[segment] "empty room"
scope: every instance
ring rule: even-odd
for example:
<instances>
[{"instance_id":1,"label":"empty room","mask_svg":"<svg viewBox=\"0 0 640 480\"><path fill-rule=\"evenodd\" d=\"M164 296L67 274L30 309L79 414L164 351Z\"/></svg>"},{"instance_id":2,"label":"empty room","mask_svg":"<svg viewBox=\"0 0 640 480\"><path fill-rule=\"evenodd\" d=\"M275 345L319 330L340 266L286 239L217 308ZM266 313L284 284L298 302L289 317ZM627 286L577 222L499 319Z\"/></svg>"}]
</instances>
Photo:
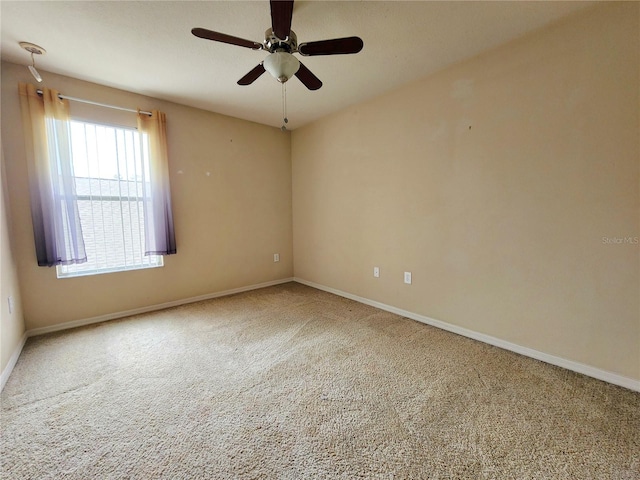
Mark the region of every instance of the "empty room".
<instances>
[{"instance_id":1,"label":"empty room","mask_svg":"<svg viewBox=\"0 0 640 480\"><path fill-rule=\"evenodd\" d=\"M524 1L1 1L1 83L0 308L0 477L10 479L237 479L640 479L640 2Z\"/></svg>"}]
</instances>

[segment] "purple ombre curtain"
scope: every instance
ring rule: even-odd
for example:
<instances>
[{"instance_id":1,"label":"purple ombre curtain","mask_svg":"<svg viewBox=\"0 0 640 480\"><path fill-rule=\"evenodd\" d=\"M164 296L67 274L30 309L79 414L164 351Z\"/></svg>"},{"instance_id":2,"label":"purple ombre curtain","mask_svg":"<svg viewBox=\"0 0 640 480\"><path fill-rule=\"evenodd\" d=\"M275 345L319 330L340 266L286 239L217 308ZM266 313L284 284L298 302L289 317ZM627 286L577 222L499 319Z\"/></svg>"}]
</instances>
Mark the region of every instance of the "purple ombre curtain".
<instances>
[{"instance_id":1,"label":"purple ombre curtain","mask_svg":"<svg viewBox=\"0 0 640 480\"><path fill-rule=\"evenodd\" d=\"M87 261L80 220L78 211L72 160L68 101L59 99L57 91L41 87L42 95L38 94L36 85L19 83L19 88L29 181L30 203L37 261L39 266L51 266L63 264L82 263Z\"/></svg>"},{"instance_id":2,"label":"purple ombre curtain","mask_svg":"<svg viewBox=\"0 0 640 480\"><path fill-rule=\"evenodd\" d=\"M153 110L151 116L138 112L138 130L141 135L148 137L150 171L145 173L143 184L145 235L145 255L168 255L177 253L172 211L169 176L166 128L166 117L164 113Z\"/></svg>"}]
</instances>

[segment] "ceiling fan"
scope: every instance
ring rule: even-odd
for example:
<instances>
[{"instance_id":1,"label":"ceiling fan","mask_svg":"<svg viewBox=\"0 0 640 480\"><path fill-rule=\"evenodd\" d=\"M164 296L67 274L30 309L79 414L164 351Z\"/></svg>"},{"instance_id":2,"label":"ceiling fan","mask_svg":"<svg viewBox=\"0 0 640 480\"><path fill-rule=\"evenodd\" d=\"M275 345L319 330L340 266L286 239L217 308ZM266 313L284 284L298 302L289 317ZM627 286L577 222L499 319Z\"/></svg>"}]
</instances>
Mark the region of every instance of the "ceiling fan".
<instances>
[{"instance_id":1,"label":"ceiling fan","mask_svg":"<svg viewBox=\"0 0 640 480\"><path fill-rule=\"evenodd\" d=\"M294 0L270 0L272 27L266 30L264 43L260 43L201 28L194 28L190 31L197 37L252 49L257 50L266 50L271 53L259 64L238 81L238 85L249 85L267 71L281 83L286 83L294 74L309 90L317 90L322 86L322 82L292 54L297 53L306 56L349 54L357 53L363 49L363 40L356 36L303 43L298 44L296 35L291 28Z\"/></svg>"}]
</instances>

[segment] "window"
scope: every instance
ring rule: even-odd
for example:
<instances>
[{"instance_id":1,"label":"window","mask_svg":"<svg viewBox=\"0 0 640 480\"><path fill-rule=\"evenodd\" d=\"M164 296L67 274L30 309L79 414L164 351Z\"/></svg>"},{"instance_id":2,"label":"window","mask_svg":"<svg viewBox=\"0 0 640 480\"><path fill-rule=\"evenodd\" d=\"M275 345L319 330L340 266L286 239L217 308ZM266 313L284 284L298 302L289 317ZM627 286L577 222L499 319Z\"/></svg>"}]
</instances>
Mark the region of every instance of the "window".
<instances>
[{"instance_id":1,"label":"window","mask_svg":"<svg viewBox=\"0 0 640 480\"><path fill-rule=\"evenodd\" d=\"M103 125L78 121L70 121L71 153L78 209L87 258L87 262L56 266L58 278L163 266L162 255L145 255L145 216L144 200L149 191L149 150L147 134L140 135L136 129Z\"/></svg>"},{"instance_id":2,"label":"window","mask_svg":"<svg viewBox=\"0 0 640 480\"><path fill-rule=\"evenodd\" d=\"M80 275L161 266L163 259L151 257L177 254L171 200L166 125L166 115L161 111L137 112L137 129L102 125L92 122L70 121L69 101L106 107L111 106L73 97L66 97L54 90L20 82L19 89L22 114L27 138L25 154L29 178L29 193L36 259L39 267L61 266L57 269L59 276ZM85 244L85 231L92 245L89 263ZM83 221L78 203L82 203ZM128 110L120 107L112 107L119 111Z\"/></svg>"}]
</instances>

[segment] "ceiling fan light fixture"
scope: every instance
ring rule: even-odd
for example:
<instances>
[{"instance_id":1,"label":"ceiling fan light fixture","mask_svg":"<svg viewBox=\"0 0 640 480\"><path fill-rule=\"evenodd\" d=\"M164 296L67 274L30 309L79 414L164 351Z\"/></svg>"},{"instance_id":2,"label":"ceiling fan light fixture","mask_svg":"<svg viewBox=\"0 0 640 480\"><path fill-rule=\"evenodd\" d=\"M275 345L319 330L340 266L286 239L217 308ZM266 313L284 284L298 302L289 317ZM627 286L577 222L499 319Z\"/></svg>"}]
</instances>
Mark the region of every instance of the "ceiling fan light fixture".
<instances>
[{"instance_id":1,"label":"ceiling fan light fixture","mask_svg":"<svg viewBox=\"0 0 640 480\"><path fill-rule=\"evenodd\" d=\"M287 81L297 72L300 67L300 61L290 53L279 51L281 52L275 52L266 57L263 63L264 68L276 79L281 83L285 83Z\"/></svg>"}]
</instances>

